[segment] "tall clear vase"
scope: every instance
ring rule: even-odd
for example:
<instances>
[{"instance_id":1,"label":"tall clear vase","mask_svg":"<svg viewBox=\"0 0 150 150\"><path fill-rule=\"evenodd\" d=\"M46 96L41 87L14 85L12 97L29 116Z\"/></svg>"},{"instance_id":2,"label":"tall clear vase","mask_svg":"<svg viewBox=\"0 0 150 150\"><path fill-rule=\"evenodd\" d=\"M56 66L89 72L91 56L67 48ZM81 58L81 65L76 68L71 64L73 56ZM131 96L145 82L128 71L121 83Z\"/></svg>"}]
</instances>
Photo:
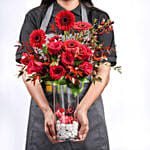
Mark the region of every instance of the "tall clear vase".
<instances>
[{"instance_id":1,"label":"tall clear vase","mask_svg":"<svg viewBox=\"0 0 150 150\"><path fill-rule=\"evenodd\" d=\"M74 96L72 93L70 88L66 85L53 85L53 106L54 112L56 119L56 124L57 140L67 140L78 139L78 130L79 124L76 118L74 118L74 112L79 103L79 94L78 96Z\"/></svg>"}]
</instances>

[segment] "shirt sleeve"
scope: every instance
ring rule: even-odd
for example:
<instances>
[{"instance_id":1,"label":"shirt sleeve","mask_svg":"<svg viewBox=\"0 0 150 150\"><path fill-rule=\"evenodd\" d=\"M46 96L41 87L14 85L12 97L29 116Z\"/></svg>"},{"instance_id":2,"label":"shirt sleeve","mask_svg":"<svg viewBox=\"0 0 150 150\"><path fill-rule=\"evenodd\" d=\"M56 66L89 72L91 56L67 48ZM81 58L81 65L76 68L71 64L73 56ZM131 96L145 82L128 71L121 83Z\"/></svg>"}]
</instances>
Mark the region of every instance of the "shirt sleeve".
<instances>
[{"instance_id":1,"label":"shirt sleeve","mask_svg":"<svg viewBox=\"0 0 150 150\"><path fill-rule=\"evenodd\" d=\"M36 26L33 18L31 14L28 12L25 16L24 22L23 22L20 33L19 37L19 41L22 45L24 43L25 45L25 46L22 50L22 48L19 48L17 49L15 54L16 62L20 63L20 58L21 60L22 53L28 53L27 49L26 51L26 45L25 43L28 42L29 42L29 38L32 31L36 29ZM33 48L31 49L33 52L34 55L34 51Z\"/></svg>"},{"instance_id":2,"label":"shirt sleeve","mask_svg":"<svg viewBox=\"0 0 150 150\"><path fill-rule=\"evenodd\" d=\"M117 56L116 49L115 40L114 33L114 29L112 28L113 30L107 32L109 33L104 33L104 34L99 36L100 39L99 40L103 43L105 44L102 46L102 48L109 47L109 54L107 51L106 58L107 56L107 60L103 60L103 62L110 62L111 64L111 66L115 66L117 63ZM105 21L106 21L111 18L109 16L107 13L104 13L100 18L100 23L104 17Z\"/></svg>"}]
</instances>

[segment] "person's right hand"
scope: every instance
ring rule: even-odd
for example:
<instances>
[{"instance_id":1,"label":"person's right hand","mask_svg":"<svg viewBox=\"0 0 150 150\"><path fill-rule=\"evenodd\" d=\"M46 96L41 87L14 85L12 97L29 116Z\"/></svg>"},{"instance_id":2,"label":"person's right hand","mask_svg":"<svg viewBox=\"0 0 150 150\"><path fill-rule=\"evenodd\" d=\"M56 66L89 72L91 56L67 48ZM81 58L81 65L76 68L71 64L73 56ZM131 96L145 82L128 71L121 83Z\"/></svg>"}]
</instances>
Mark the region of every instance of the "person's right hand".
<instances>
[{"instance_id":1,"label":"person's right hand","mask_svg":"<svg viewBox=\"0 0 150 150\"><path fill-rule=\"evenodd\" d=\"M49 139L53 144L60 142L64 142L61 140L56 140L56 131L55 127L56 123L56 119L54 113L53 114L52 110L48 110L48 111L44 113L44 120L45 118L44 124L45 132Z\"/></svg>"}]
</instances>

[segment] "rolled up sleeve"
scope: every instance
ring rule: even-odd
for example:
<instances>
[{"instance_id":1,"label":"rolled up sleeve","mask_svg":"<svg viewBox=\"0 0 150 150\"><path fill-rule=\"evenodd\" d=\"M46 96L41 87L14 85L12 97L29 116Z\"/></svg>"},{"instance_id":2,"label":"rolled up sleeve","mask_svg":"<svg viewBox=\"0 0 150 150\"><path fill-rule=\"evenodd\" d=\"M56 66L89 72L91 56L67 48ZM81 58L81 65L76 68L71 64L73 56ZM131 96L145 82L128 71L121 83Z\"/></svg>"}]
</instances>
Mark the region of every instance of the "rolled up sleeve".
<instances>
[{"instance_id":1,"label":"rolled up sleeve","mask_svg":"<svg viewBox=\"0 0 150 150\"><path fill-rule=\"evenodd\" d=\"M99 35L99 39L103 44L102 48L109 47L108 52L109 50L109 54L107 51L106 58L107 56L107 60L103 60L103 62L110 62L111 64L111 66L115 66L117 63L117 58L116 47L115 42L114 29L110 31L107 32L109 33L104 33L103 35ZM108 19L110 19L109 15L106 13L101 16L101 20L100 20L101 22L102 18L105 18L107 22Z\"/></svg>"},{"instance_id":2,"label":"rolled up sleeve","mask_svg":"<svg viewBox=\"0 0 150 150\"><path fill-rule=\"evenodd\" d=\"M25 46L24 48L19 47L18 49L17 49L15 54L16 62L20 63L21 57L23 52L24 53L28 53L27 49L26 51L27 45L26 47L26 42L29 42L29 38L32 31L36 29L36 26L33 18L30 12L30 11L27 13L26 13L24 21L21 28L19 37L19 41L22 45L24 42ZM33 51L33 55L34 54L34 50L32 48L31 50Z\"/></svg>"}]
</instances>

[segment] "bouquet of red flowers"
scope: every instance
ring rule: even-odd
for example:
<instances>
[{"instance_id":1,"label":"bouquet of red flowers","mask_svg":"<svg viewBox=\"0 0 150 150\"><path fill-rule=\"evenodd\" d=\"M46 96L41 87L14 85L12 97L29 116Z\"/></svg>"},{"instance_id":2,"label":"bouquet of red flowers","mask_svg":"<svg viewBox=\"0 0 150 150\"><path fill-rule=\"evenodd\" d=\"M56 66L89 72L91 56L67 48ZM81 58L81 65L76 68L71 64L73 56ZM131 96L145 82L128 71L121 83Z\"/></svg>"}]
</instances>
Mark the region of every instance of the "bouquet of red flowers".
<instances>
[{"instance_id":1,"label":"bouquet of red flowers","mask_svg":"<svg viewBox=\"0 0 150 150\"><path fill-rule=\"evenodd\" d=\"M108 59L106 55L113 50L108 47L102 48L104 43L98 43L97 38L98 34L102 35L103 34L113 30L112 26L113 22L112 23L110 19L106 22L104 18L101 23L97 25L97 19L94 19L94 23L92 26L90 23L81 21L75 23L75 17L70 11L66 11L62 10L56 15L55 22L56 25L59 29L64 31L64 35L60 35L56 32L53 32L54 36L51 38L47 37L45 32L41 29L34 30L30 35L29 43L26 42L26 47L28 53L23 53L21 59L21 65L18 65L22 68L19 72L18 76L22 75L23 71L27 73L28 77L27 81L31 80L35 82L37 78L42 82L44 80L53 82L53 84L67 84L71 88L74 95L78 95L80 91L79 86L81 82L88 82L87 76L91 76L92 81L95 83L95 79L101 81L100 77L96 78L97 70L98 66L100 65L102 61ZM32 54L34 48L35 55ZM69 35L71 30L71 36ZM25 45L22 45L24 49ZM76 34L75 30L78 31Z\"/></svg>"}]
</instances>

